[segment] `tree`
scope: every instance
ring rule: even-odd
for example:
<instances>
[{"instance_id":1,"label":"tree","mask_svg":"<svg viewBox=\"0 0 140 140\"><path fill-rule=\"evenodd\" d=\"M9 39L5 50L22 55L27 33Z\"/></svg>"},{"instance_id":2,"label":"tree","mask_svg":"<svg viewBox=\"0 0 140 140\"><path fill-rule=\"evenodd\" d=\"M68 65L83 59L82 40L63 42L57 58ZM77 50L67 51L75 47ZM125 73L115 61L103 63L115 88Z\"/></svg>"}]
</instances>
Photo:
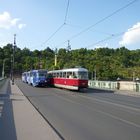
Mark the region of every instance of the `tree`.
<instances>
[{"instance_id":1,"label":"tree","mask_svg":"<svg viewBox=\"0 0 140 140\"><path fill-rule=\"evenodd\" d=\"M38 50L31 51L27 48L21 49L17 47L15 51L15 64L14 69L16 74L21 74L21 72L30 70L31 69L39 69L41 64L41 68L49 70L56 69L70 68L78 66L80 66L88 69L90 78L93 78L94 75L96 70L97 79L102 80L116 80L117 78L118 77L126 79L133 79L133 73L135 73L135 76L140 77L140 49L136 50L131 50L131 51L124 47L119 48L115 49L105 48L98 48L93 50L93 49L89 50L85 48L82 48L74 50L69 50L68 52L65 48L58 49L57 56L57 60L58 62L56 67L54 66L54 62L55 52L51 49L48 47L45 49L40 51ZM8 44L2 48L0 48L0 76L2 71L3 60L7 60L5 62L5 73L10 76L11 68L11 56L13 53L13 49L12 51L13 46L12 44Z\"/></svg>"}]
</instances>

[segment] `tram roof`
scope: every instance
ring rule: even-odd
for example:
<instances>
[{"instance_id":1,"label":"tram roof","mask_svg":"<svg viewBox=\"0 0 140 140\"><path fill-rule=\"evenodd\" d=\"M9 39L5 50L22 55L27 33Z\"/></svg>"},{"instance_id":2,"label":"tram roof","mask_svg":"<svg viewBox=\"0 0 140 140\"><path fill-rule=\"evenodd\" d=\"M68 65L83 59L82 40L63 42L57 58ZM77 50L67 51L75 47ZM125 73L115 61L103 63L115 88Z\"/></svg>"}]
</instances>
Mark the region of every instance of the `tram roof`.
<instances>
[{"instance_id":1,"label":"tram roof","mask_svg":"<svg viewBox=\"0 0 140 140\"><path fill-rule=\"evenodd\" d=\"M37 69L33 70L30 71L34 72L47 72L47 70L45 69Z\"/></svg>"},{"instance_id":2,"label":"tram roof","mask_svg":"<svg viewBox=\"0 0 140 140\"><path fill-rule=\"evenodd\" d=\"M44 69L35 69L33 70L27 71L22 73L22 74L26 73L35 72L48 72L48 70Z\"/></svg>"},{"instance_id":3,"label":"tram roof","mask_svg":"<svg viewBox=\"0 0 140 140\"><path fill-rule=\"evenodd\" d=\"M58 70L48 71L51 72L78 72L76 71L84 72L82 71L87 72L88 72L88 70L84 68L70 68L68 69L64 69Z\"/></svg>"}]
</instances>

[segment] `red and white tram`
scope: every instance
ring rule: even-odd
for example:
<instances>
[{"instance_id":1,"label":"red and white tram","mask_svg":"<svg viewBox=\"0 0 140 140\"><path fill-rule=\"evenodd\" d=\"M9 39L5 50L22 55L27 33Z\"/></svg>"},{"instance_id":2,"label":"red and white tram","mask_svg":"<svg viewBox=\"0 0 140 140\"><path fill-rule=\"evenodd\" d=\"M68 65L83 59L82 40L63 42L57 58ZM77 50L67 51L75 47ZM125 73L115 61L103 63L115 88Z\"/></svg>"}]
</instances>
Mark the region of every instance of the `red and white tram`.
<instances>
[{"instance_id":1,"label":"red and white tram","mask_svg":"<svg viewBox=\"0 0 140 140\"><path fill-rule=\"evenodd\" d=\"M52 82L50 83L56 87L64 88L74 90L79 90L83 88L87 88L88 86L88 70L84 68L69 68L71 69L67 69L57 70L49 71L48 74L52 76L50 77L52 77L50 81Z\"/></svg>"}]
</instances>

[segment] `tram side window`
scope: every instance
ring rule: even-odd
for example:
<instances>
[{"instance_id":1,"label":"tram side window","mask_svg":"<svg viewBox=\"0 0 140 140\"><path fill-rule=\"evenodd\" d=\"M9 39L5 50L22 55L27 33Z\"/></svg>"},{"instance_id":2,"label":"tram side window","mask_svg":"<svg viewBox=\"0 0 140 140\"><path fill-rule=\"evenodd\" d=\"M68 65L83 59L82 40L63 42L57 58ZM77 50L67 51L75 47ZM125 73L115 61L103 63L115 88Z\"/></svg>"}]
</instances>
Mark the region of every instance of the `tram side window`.
<instances>
[{"instance_id":1,"label":"tram side window","mask_svg":"<svg viewBox=\"0 0 140 140\"><path fill-rule=\"evenodd\" d=\"M36 77L37 74L35 72L31 74L33 75L31 76Z\"/></svg>"},{"instance_id":2,"label":"tram side window","mask_svg":"<svg viewBox=\"0 0 140 140\"><path fill-rule=\"evenodd\" d=\"M53 78L53 74L52 73L48 73L46 77L49 78Z\"/></svg>"},{"instance_id":3,"label":"tram side window","mask_svg":"<svg viewBox=\"0 0 140 140\"><path fill-rule=\"evenodd\" d=\"M73 78L73 72L71 72L69 76L69 78Z\"/></svg>"},{"instance_id":4,"label":"tram side window","mask_svg":"<svg viewBox=\"0 0 140 140\"><path fill-rule=\"evenodd\" d=\"M31 76L29 77L33 77L33 73L31 71L29 75Z\"/></svg>"},{"instance_id":5,"label":"tram side window","mask_svg":"<svg viewBox=\"0 0 140 140\"><path fill-rule=\"evenodd\" d=\"M62 72L60 72L59 75L59 77L62 77Z\"/></svg>"},{"instance_id":6,"label":"tram side window","mask_svg":"<svg viewBox=\"0 0 140 140\"><path fill-rule=\"evenodd\" d=\"M53 77L55 78L56 77L56 73L53 73Z\"/></svg>"},{"instance_id":7,"label":"tram side window","mask_svg":"<svg viewBox=\"0 0 140 140\"><path fill-rule=\"evenodd\" d=\"M73 76L74 78L78 78L78 72L73 72Z\"/></svg>"},{"instance_id":8,"label":"tram side window","mask_svg":"<svg viewBox=\"0 0 140 140\"><path fill-rule=\"evenodd\" d=\"M30 72L29 71L27 75L28 75L29 78L30 76Z\"/></svg>"},{"instance_id":9,"label":"tram side window","mask_svg":"<svg viewBox=\"0 0 140 140\"><path fill-rule=\"evenodd\" d=\"M67 72L66 77L69 78L69 72Z\"/></svg>"},{"instance_id":10,"label":"tram side window","mask_svg":"<svg viewBox=\"0 0 140 140\"><path fill-rule=\"evenodd\" d=\"M63 72L63 78L66 78L66 72Z\"/></svg>"},{"instance_id":11,"label":"tram side window","mask_svg":"<svg viewBox=\"0 0 140 140\"><path fill-rule=\"evenodd\" d=\"M73 73L71 72L67 72L67 78L73 78Z\"/></svg>"},{"instance_id":12,"label":"tram side window","mask_svg":"<svg viewBox=\"0 0 140 140\"><path fill-rule=\"evenodd\" d=\"M57 76L55 77L60 77L58 72L57 71Z\"/></svg>"},{"instance_id":13,"label":"tram side window","mask_svg":"<svg viewBox=\"0 0 140 140\"><path fill-rule=\"evenodd\" d=\"M55 71L54 75L55 79L57 77L57 73Z\"/></svg>"}]
</instances>

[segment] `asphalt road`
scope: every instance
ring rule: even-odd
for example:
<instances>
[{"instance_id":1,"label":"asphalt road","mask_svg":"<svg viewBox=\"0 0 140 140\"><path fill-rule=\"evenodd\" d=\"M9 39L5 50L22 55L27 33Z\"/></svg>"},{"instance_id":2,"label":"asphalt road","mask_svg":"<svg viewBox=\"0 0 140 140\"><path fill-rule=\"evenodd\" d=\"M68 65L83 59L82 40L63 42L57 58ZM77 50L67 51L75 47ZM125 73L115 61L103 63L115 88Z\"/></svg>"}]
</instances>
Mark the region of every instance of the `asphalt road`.
<instances>
[{"instance_id":1,"label":"asphalt road","mask_svg":"<svg viewBox=\"0 0 140 140\"><path fill-rule=\"evenodd\" d=\"M36 106L43 115L51 124L61 135L65 140L140 140L140 97L132 97L115 94L111 92L89 89L81 93L79 92L75 92L67 90L60 89L47 87L48 88L36 88L28 85L19 81L15 81L24 94L26 96L27 96L34 106Z\"/></svg>"}]
</instances>

